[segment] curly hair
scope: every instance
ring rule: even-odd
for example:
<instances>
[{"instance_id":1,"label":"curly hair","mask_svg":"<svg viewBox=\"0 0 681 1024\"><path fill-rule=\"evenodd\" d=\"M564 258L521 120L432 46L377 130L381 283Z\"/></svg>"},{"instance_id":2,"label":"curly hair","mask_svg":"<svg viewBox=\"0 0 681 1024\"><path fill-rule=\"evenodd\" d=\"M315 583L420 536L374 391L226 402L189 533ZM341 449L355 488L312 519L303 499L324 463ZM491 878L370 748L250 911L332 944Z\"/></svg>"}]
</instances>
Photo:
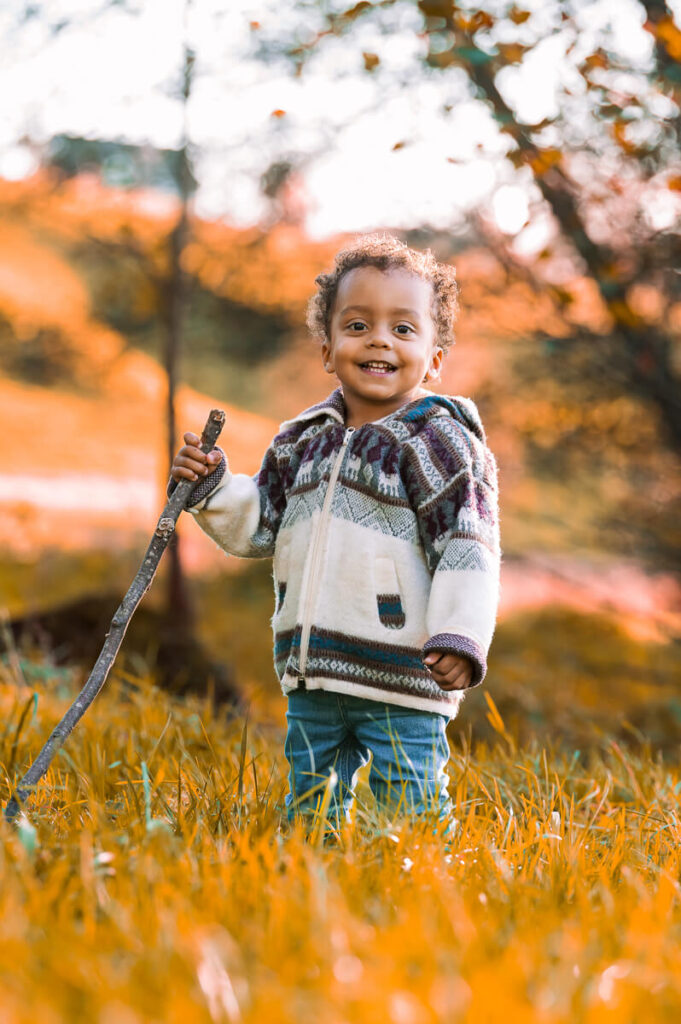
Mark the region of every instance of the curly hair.
<instances>
[{"instance_id":1,"label":"curly hair","mask_svg":"<svg viewBox=\"0 0 681 1024\"><path fill-rule=\"evenodd\" d=\"M316 277L317 293L310 298L307 308L307 325L313 335L321 340L330 339L330 327L334 304L342 277L350 271L359 267L371 266L383 271L398 269L406 270L431 283L433 292L432 315L436 330L437 344L446 352L455 342L454 324L459 310L458 294L459 290L454 266L437 262L430 249L420 251L412 249L405 243L390 234L373 233L356 237L351 244L340 250L336 255L333 269Z\"/></svg>"}]
</instances>

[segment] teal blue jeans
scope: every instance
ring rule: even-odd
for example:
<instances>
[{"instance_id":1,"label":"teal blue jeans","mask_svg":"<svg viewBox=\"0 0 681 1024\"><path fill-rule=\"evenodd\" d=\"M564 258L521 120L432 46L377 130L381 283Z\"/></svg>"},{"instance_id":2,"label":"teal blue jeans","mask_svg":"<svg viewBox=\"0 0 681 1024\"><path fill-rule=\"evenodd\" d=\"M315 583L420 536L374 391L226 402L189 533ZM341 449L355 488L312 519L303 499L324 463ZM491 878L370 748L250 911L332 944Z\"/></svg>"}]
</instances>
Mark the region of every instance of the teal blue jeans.
<instances>
[{"instance_id":1,"label":"teal blue jeans","mask_svg":"<svg viewBox=\"0 0 681 1024\"><path fill-rule=\"evenodd\" d=\"M446 770L450 752L446 734L447 717L439 714L321 690L300 690L288 694L286 753L290 768L288 793L285 799L288 820L293 820L297 813L312 814L320 805L332 777L332 793L327 813L330 818L346 818L353 798L357 771L371 759L369 784L378 805L392 816L398 813L433 814L440 820L453 818L453 808L447 788L449 779Z\"/></svg>"}]
</instances>

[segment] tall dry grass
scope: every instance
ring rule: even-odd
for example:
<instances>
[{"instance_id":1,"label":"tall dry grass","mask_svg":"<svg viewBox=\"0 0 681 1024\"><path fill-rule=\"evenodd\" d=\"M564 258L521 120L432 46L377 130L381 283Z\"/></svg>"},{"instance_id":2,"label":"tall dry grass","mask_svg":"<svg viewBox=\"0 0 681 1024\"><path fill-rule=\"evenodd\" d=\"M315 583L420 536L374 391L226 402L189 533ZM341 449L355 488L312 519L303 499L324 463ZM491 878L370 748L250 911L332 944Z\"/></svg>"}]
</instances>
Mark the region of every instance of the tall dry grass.
<instances>
[{"instance_id":1,"label":"tall dry grass","mask_svg":"<svg viewBox=\"0 0 681 1024\"><path fill-rule=\"evenodd\" d=\"M643 746L627 752L613 740L584 753L535 742L520 748L489 697L487 707L497 742L472 745L454 730L450 776L460 829L448 847L423 824L381 820L363 784L355 820L332 842L287 826L282 811L286 769L280 725L256 714L248 724L199 700L173 701L148 683L114 677L57 757L16 829L0 822L0 1022L6 1024L181 1022L296 1022L423 1024L431 1022L657 1022L681 1019L681 914L679 868L681 768ZM34 676L24 688L6 661L0 686L2 803L40 747L75 692L67 674Z\"/></svg>"}]
</instances>

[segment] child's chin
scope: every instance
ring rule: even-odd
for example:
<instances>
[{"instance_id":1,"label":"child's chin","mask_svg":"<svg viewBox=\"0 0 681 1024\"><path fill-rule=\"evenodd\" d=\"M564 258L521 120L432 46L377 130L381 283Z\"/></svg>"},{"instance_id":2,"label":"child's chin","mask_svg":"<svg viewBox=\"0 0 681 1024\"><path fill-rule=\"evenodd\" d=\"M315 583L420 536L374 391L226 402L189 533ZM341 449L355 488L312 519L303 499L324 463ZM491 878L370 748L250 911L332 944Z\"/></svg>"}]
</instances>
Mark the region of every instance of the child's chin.
<instances>
[{"instance_id":1,"label":"child's chin","mask_svg":"<svg viewBox=\"0 0 681 1024\"><path fill-rule=\"evenodd\" d=\"M401 392L401 388L399 388L394 384L380 380L378 381L368 381L358 390L363 390L370 394L380 395L383 398L391 397Z\"/></svg>"}]
</instances>

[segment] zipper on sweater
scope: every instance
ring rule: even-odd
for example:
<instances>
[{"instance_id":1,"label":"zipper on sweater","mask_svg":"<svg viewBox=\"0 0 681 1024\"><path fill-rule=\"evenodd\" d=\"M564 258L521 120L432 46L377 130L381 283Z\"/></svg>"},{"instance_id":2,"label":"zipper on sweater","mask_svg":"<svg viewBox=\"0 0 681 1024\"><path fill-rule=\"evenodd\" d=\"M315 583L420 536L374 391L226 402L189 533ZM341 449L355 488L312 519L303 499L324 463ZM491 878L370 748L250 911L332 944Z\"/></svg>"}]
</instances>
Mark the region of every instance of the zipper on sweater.
<instances>
[{"instance_id":1,"label":"zipper on sweater","mask_svg":"<svg viewBox=\"0 0 681 1024\"><path fill-rule=\"evenodd\" d=\"M355 428L349 427L345 432L340 450L332 468L325 497L312 547L309 578L303 608L300 657L299 688L304 688L304 679L307 662L313 610L316 593L321 558L326 531L327 523L330 513L334 489L348 444Z\"/></svg>"}]
</instances>

